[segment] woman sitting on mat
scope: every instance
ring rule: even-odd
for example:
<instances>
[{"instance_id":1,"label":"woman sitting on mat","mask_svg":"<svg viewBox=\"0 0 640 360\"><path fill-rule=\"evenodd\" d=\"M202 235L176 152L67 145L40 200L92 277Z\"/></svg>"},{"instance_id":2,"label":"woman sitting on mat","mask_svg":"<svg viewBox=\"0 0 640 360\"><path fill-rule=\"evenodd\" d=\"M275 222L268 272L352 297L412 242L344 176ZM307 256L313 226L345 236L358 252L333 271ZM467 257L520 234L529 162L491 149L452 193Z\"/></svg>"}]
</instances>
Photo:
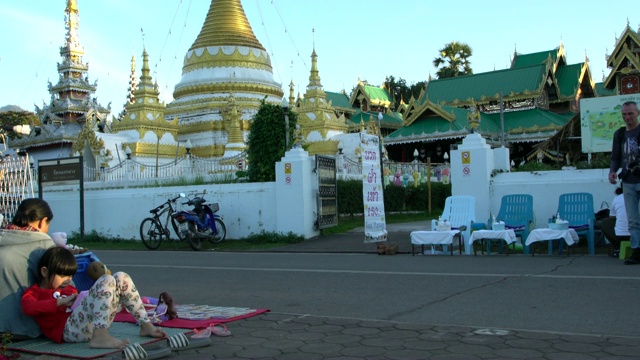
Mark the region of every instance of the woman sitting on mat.
<instances>
[{"instance_id":1,"label":"woman sitting on mat","mask_svg":"<svg viewBox=\"0 0 640 360\"><path fill-rule=\"evenodd\" d=\"M47 248L55 246L51 238L46 234L53 216L52 212L46 201L36 198L22 200L17 209L12 221L7 227L0 230L0 291L0 299L2 299L2 311L0 311L0 333L10 333L15 336L24 336L34 338L41 335L41 330L34 320L20 310L20 301L25 289L37 282L37 265L38 261Z\"/></svg>"},{"instance_id":2,"label":"woman sitting on mat","mask_svg":"<svg viewBox=\"0 0 640 360\"><path fill-rule=\"evenodd\" d=\"M151 323L137 290L129 275L123 272L118 272L112 275L103 275L98 279L84 297L78 298L78 290L70 283L78 268L75 256L66 248L54 247L47 250L38 263L39 284L35 284L25 291L21 300L23 312L35 319L45 336L56 342L88 342L91 348L124 348L130 341L115 338L109 334L109 328L121 306L134 316L140 326L140 335L158 338L167 337L165 332Z\"/></svg>"}]
</instances>

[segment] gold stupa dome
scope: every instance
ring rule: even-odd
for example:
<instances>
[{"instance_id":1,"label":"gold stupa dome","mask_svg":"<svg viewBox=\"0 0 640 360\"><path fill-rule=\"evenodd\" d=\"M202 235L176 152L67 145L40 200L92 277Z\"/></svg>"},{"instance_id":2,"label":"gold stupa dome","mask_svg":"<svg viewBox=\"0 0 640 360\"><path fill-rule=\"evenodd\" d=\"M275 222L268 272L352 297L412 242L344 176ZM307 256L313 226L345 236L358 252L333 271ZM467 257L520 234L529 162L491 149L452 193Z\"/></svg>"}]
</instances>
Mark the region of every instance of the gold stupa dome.
<instances>
[{"instance_id":1,"label":"gold stupa dome","mask_svg":"<svg viewBox=\"0 0 640 360\"><path fill-rule=\"evenodd\" d=\"M255 36L245 14L240 0L212 0L209 10L199 35L185 56L182 72L182 80L175 86L174 96L176 100L187 98L191 96L199 96L213 92L236 93L246 92L247 84L258 85L261 96L276 96L281 99L283 93L280 85L273 80L273 71L269 54Z\"/></svg>"}]
</instances>

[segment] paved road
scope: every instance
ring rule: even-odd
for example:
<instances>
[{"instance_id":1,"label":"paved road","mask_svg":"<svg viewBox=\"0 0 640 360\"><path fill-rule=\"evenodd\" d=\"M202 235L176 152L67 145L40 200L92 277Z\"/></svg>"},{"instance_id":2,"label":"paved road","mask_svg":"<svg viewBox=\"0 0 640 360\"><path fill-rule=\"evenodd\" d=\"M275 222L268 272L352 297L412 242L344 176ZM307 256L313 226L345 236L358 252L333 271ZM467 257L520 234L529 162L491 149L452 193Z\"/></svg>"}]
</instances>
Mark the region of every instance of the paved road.
<instances>
[{"instance_id":1,"label":"paved road","mask_svg":"<svg viewBox=\"0 0 640 360\"><path fill-rule=\"evenodd\" d=\"M362 244L363 235L355 231L344 235L316 239L268 252L242 253L196 252L140 252L98 251L99 257L114 270L124 270L132 275L142 293L152 295L168 290L177 302L269 308L272 313L229 324L234 336L227 338L213 338L214 345L203 349L176 353L180 358L348 359L355 358L388 359L411 358L460 359L523 358L551 359L622 358L640 358L640 329L636 325L640 310L633 306L612 305L636 301L640 284L640 267L625 266L618 260L603 256L525 256L521 255L463 256L412 256L408 254L377 256L373 244ZM420 224L407 224L389 229L399 244L408 251L408 232Z\"/></svg>"}]
</instances>

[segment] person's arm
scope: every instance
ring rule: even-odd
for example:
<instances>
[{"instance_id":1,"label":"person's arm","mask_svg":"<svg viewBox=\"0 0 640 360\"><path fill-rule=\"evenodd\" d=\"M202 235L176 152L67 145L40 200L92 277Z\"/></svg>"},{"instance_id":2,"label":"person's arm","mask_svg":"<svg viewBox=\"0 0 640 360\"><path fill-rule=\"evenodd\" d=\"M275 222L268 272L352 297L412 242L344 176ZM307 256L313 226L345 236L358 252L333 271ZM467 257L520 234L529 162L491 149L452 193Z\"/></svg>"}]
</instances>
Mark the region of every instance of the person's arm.
<instances>
[{"instance_id":1,"label":"person's arm","mask_svg":"<svg viewBox=\"0 0 640 360\"><path fill-rule=\"evenodd\" d=\"M622 160L622 147L621 138L624 139L624 133L620 133L626 129L620 128L614 133L612 147L610 167L610 171L608 179L614 185L617 181L617 170L620 169Z\"/></svg>"},{"instance_id":2,"label":"person's arm","mask_svg":"<svg viewBox=\"0 0 640 360\"><path fill-rule=\"evenodd\" d=\"M32 287L25 291L21 299L21 306L24 313L29 316L35 316L43 314L59 312L65 312L67 307L72 305L77 295L75 294L64 297L46 299L42 300L37 295L37 290Z\"/></svg>"}]
</instances>

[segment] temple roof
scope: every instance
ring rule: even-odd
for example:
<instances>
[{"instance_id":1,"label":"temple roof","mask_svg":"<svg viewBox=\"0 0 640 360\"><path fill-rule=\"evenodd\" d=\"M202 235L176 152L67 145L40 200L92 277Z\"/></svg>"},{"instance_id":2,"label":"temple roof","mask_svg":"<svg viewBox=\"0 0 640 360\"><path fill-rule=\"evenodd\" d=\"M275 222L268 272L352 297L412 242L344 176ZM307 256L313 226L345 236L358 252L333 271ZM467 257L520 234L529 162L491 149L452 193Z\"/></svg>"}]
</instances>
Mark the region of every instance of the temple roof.
<instances>
[{"instance_id":1,"label":"temple roof","mask_svg":"<svg viewBox=\"0 0 640 360\"><path fill-rule=\"evenodd\" d=\"M593 87L593 82L590 75L589 69L585 62L575 64L562 66L557 69L556 73L556 77L560 93L559 94L559 98L564 99L569 99L571 100L576 98L578 89L580 88L581 84L584 80L589 80L590 82L589 86ZM583 78L588 73L589 75L588 79Z\"/></svg>"},{"instance_id":2,"label":"temple roof","mask_svg":"<svg viewBox=\"0 0 640 360\"><path fill-rule=\"evenodd\" d=\"M482 103L498 100L501 90L505 99L531 98L540 95L549 72L549 63L544 63L537 65L480 73L472 75L433 80L428 83L426 95L417 100L417 104L423 104L427 98L434 103L461 106L469 102Z\"/></svg>"},{"instance_id":3,"label":"temple roof","mask_svg":"<svg viewBox=\"0 0 640 360\"><path fill-rule=\"evenodd\" d=\"M397 129L403 126L403 120L402 115L396 112L383 112L383 117L380 122L381 127L384 128ZM370 121L370 119L374 120L377 125L378 117L378 112L364 112L359 109L357 109L355 113L348 121L354 124L359 124L362 122L365 124Z\"/></svg>"},{"instance_id":4,"label":"temple roof","mask_svg":"<svg viewBox=\"0 0 640 360\"><path fill-rule=\"evenodd\" d=\"M604 86L604 82L600 82L595 84L595 89L597 98L598 97L609 96L613 96L617 95L618 91L617 90L617 86L612 89L609 89Z\"/></svg>"},{"instance_id":5,"label":"temple roof","mask_svg":"<svg viewBox=\"0 0 640 360\"><path fill-rule=\"evenodd\" d=\"M384 142L388 145L414 142L431 141L442 139L461 138L465 136L469 133L469 125L467 118L470 113L468 110L449 106L439 106L434 104L430 104L420 117L414 120L411 124L397 130L385 137ZM499 134L500 128L493 119L485 114L480 113L480 124L478 128L479 132L485 134Z\"/></svg>"},{"instance_id":6,"label":"temple roof","mask_svg":"<svg viewBox=\"0 0 640 360\"><path fill-rule=\"evenodd\" d=\"M560 46L555 48L555 49L532 53L524 54L514 53L514 57L512 61L511 68L518 68L541 64L545 63L549 59L551 59L556 68L566 64L566 58L564 52L564 46L561 44Z\"/></svg>"},{"instance_id":7,"label":"temple roof","mask_svg":"<svg viewBox=\"0 0 640 360\"><path fill-rule=\"evenodd\" d=\"M339 109L353 109L349 101L349 97L345 94L341 92L333 92L325 91L327 102L331 101L333 107Z\"/></svg>"}]
</instances>

